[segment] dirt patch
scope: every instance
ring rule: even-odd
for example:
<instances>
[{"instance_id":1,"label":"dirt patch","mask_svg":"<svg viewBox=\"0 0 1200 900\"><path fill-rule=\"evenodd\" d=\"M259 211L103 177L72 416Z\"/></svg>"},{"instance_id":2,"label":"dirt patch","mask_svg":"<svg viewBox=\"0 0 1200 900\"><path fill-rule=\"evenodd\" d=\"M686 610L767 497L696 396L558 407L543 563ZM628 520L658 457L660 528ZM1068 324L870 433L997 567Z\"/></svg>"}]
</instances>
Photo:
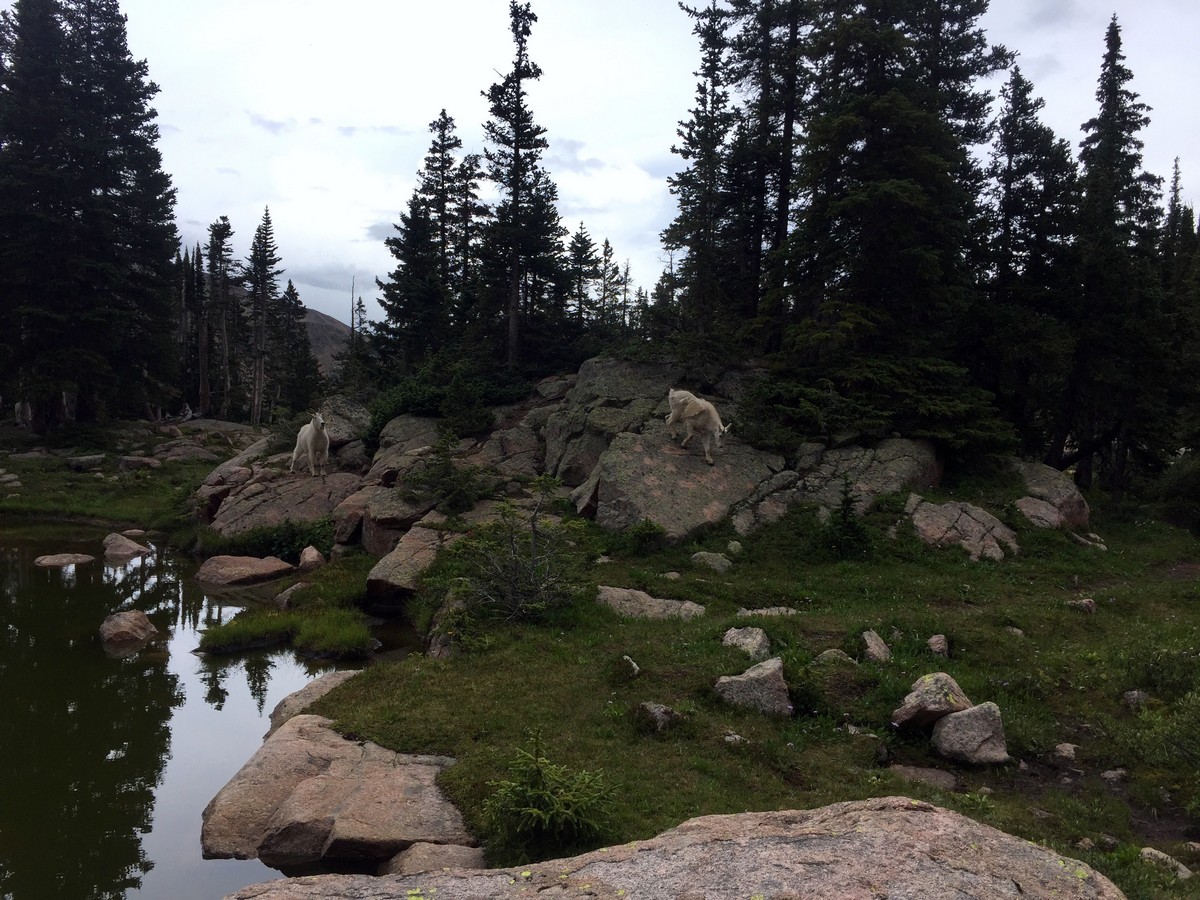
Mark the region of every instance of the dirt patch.
<instances>
[{"instance_id":1,"label":"dirt patch","mask_svg":"<svg viewBox=\"0 0 1200 900\"><path fill-rule=\"evenodd\" d=\"M1171 568L1168 573L1168 577L1173 580L1182 581L1200 581L1200 563L1194 562L1177 562Z\"/></svg>"}]
</instances>

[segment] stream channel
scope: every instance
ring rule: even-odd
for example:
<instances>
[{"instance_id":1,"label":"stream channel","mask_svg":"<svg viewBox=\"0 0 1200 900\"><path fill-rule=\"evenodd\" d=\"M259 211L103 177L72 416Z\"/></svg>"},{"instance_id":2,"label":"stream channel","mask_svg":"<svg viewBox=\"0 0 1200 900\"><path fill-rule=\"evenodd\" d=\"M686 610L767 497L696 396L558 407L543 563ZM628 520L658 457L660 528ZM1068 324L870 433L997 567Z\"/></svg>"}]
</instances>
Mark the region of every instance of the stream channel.
<instances>
[{"instance_id":1,"label":"stream channel","mask_svg":"<svg viewBox=\"0 0 1200 900\"><path fill-rule=\"evenodd\" d=\"M193 653L203 629L229 620L241 607L229 593L208 595L194 580L195 560L151 543L152 554L117 564L104 560L102 541L108 531L0 525L0 796L0 900L215 900L243 886L280 877L280 873L255 860L203 860L200 845L201 811L261 745L273 706L313 678L334 668L333 663L302 660L289 650L260 651L233 657L205 658ZM110 612L131 608L145 610L160 636L135 655L121 659L107 655L98 637L99 626ZM41 555L71 552L95 556L95 562L61 568L42 568L33 562ZM389 648L389 658L408 651L403 637Z\"/></svg>"}]
</instances>

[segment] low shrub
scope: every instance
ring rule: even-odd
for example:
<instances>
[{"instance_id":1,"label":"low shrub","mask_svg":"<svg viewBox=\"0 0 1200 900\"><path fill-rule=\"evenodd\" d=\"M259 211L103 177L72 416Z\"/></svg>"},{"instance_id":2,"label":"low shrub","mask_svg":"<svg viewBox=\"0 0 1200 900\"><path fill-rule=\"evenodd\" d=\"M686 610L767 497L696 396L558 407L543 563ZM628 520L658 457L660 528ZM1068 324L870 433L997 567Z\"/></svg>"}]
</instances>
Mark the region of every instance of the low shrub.
<instances>
[{"instance_id":1,"label":"low shrub","mask_svg":"<svg viewBox=\"0 0 1200 900\"><path fill-rule=\"evenodd\" d=\"M434 452L406 474L404 480L404 487L418 496L437 499L437 509L448 515L463 513L473 508L478 501L490 497L495 493L498 481L478 466L456 464L452 453L456 440L452 433L446 432L439 441Z\"/></svg>"},{"instance_id":2,"label":"low shrub","mask_svg":"<svg viewBox=\"0 0 1200 900\"><path fill-rule=\"evenodd\" d=\"M539 621L555 610L571 606L593 590L588 574L590 555L584 545L582 524L578 523L549 524L540 520L541 502L528 516L512 504L504 503L499 506L497 521L457 544L451 551L464 584L462 595L466 610L479 620Z\"/></svg>"}]
</instances>

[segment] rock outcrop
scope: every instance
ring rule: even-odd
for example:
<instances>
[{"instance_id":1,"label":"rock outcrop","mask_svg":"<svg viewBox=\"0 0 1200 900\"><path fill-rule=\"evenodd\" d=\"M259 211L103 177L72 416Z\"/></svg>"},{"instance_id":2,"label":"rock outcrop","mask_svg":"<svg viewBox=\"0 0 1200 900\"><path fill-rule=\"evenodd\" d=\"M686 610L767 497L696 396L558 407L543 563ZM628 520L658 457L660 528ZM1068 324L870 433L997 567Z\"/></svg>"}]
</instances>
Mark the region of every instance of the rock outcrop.
<instances>
[{"instance_id":1,"label":"rock outcrop","mask_svg":"<svg viewBox=\"0 0 1200 900\"><path fill-rule=\"evenodd\" d=\"M924 543L939 547L958 546L966 550L972 560L985 559L996 561L1002 560L1008 552L1014 554L1020 552L1015 533L995 516L979 507L963 502L953 502L938 504L927 502L917 494L911 494L905 512L912 517L912 522L918 536Z\"/></svg>"},{"instance_id":2,"label":"rock outcrop","mask_svg":"<svg viewBox=\"0 0 1200 900\"><path fill-rule=\"evenodd\" d=\"M1069 475L1040 462L1020 461L1015 464L1025 480L1027 488L1033 498L1046 502L1056 510L1060 518L1060 527L1071 529L1085 529L1089 524L1090 510L1086 501Z\"/></svg>"},{"instance_id":3,"label":"rock outcrop","mask_svg":"<svg viewBox=\"0 0 1200 900\"><path fill-rule=\"evenodd\" d=\"M679 601L653 597L647 593L636 589L600 586L597 598L598 602L609 607L622 616L630 618L665 619L673 618L690 619L703 615L705 611L704 607L691 601Z\"/></svg>"},{"instance_id":4,"label":"rock outcrop","mask_svg":"<svg viewBox=\"0 0 1200 900\"><path fill-rule=\"evenodd\" d=\"M505 900L551 896L649 900L745 900L754 896L776 900L797 897L847 898L910 897L925 900L999 900L1019 896L1028 900L1124 900L1122 891L1089 866L939 807L900 796L841 803L812 810L752 813L694 818L653 838L578 856L509 869L432 871L401 876L326 875L253 885L230 894L225 900L394 900L418 896L452 900Z\"/></svg>"}]
</instances>

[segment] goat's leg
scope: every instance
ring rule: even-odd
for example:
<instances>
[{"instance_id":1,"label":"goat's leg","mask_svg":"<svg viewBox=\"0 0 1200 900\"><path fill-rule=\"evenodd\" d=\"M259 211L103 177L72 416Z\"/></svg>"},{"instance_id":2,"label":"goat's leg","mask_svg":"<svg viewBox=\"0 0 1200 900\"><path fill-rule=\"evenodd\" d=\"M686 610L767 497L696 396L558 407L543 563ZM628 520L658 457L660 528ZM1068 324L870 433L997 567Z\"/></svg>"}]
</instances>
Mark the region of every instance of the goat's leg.
<instances>
[{"instance_id":1,"label":"goat's leg","mask_svg":"<svg viewBox=\"0 0 1200 900\"><path fill-rule=\"evenodd\" d=\"M714 462L711 455L710 448L712 437L711 433L706 431L702 436L702 442L705 455L705 460L708 465L713 466Z\"/></svg>"},{"instance_id":2,"label":"goat's leg","mask_svg":"<svg viewBox=\"0 0 1200 900\"><path fill-rule=\"evenodd\" d=\"M681 443L680 447L686 447L688 442L694 435L694 427L691 419L685 420L685 427L686 433L684 438Z\"/></svg>"}]
</instances>

